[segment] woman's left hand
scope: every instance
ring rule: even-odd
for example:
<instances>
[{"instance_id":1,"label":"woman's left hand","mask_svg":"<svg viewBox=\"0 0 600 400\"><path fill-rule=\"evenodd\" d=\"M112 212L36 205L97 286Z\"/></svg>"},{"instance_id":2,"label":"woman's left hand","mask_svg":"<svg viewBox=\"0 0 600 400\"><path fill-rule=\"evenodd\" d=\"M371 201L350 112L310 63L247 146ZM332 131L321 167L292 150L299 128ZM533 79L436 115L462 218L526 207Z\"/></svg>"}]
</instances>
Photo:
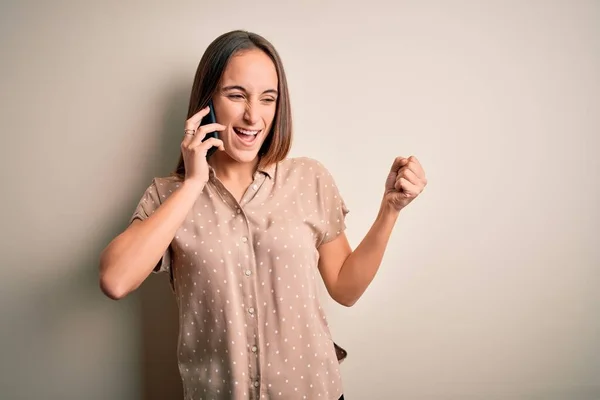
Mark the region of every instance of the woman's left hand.
<instances>
[{"instance_id":1,"label":"woman's left hand","mask_svg":"<svg viewBox=\"0 0 600 400\"><path fill-rule=\"evenodd\" d=\"M385 186L384 203L391 206L395 210L399 211L405 207L417 197L424 189L427 184L427 180L423 169L416 157L410 156L409 158L397 157L394 161L387 178Z\"/></svg>"}]
</instances>

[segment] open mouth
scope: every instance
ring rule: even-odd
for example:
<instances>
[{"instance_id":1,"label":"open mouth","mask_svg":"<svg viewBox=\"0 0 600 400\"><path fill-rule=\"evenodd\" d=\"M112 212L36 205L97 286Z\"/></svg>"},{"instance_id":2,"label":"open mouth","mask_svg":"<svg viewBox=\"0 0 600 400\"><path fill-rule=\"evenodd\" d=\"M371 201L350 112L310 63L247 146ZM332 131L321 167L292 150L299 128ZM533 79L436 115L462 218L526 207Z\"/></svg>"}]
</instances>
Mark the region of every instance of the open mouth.
<instances>
[{"instance_id":1,"label":"open mouth","mask_svg":"<svg viewBox=\"0 0 600 400\"><path fill-rule=\"evenodd\" d=\"M233 129L242 142L246 144L252 144L256 139L261 130L248 130L240 128L236 128L234 127Z\"/></svg>"}]
</instances>

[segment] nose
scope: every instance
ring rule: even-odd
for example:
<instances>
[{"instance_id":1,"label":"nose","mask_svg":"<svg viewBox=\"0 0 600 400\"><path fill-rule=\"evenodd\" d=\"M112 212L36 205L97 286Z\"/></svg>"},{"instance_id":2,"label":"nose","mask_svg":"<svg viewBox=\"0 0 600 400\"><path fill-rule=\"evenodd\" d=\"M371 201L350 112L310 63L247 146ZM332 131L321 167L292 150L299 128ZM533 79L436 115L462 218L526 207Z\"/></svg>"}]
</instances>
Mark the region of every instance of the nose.
<instances>
[{"instance_id":1,"label":"nose","mask_svg":"<svg viewBox=\"0 0 600 400\"><path fill-rule=\"evenodd\" d=\"M248 102L247 102L244 114L244 118L245 122L252 126L256 125L259 121L260 117L259 112L259 108L254 102L250 101Z\"/></svg>"}]
</instances>

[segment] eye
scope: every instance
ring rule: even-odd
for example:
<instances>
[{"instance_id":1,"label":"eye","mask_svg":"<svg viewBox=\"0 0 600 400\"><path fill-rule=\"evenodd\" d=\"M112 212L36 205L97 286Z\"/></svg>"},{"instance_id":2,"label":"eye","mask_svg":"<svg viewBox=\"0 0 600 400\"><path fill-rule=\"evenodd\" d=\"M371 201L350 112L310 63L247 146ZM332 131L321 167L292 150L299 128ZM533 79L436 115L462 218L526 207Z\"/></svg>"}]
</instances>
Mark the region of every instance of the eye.
<instances>
[{"instance_id":1,"label":"eye","mask_svg":"<svg viewBox=\"0 0 600 400\"><path fill-rule=\"evenodd\" d=\"M234 99L242 99L243 97L242 95L238 94L232 94L228 96L229 98Z\"/></svg>"},{"instance_id":2,"label":"eye","mask_svg":"<svg viewBox=\"0 0 600 400\"><path fill-rule=\"evenodd\" d=\"M277 101L273 98L267 98L263 99L264 102L271 103Z\"/></svg>"}]
</instances>

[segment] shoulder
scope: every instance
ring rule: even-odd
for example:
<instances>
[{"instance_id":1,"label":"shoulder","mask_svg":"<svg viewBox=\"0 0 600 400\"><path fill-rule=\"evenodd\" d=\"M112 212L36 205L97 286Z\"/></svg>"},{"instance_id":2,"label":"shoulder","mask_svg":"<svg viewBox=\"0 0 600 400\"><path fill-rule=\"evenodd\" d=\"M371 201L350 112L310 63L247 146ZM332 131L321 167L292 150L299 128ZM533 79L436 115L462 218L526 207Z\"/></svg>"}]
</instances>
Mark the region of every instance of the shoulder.
<instances>
[{"instance_id":1,"label":"shoulder","mask_svg":"<svg viewBox=\"0 0 600 400\"><path fill-rule=\"evenodd\" d=\"M182 181L181 179L175 176L167 176L163 177L153 177L146 190L146 194L157 198L161 202L163 201L181 185Z\"/></svg>"},{"instance_id":2,"label":"shoulder","mask_svg":"<svg viewBox=\"0 0 600 400\"><path fill-rule=\"evenodd\" d=\"M278 167L278 176L285 185L290 185L295 189L299 189L303 192L311 192L318 196L326 195L331 192L337 193L338 189L334 178L329 169L320 161L316 159L308 157L295 157L283 160Z\"/></svg>"},{"instance_id":3,"label":"shoulder","mask_svg":"<svg viewBox=\"0 0 600 400\"><path fill-rule=\"evenodd\" d=\"M298 157L293 157L287 158L280 162L278 168L285 174L291 172L296 172L301 173L302 176L307 177L313 177L318 178L324 176L331 176L329 171L322 162L314 158L303 156Z\"/></svg>"},{"instance_id":4,"label":"shoulder","mask_svg":"<svg viewBox=\"0 0 600 400\"><path fill-rule=\"evenodd\" d=\"M156 177L152 180L155 185L159 187L166 188L178 187L179 186L183 183L182 179L174 175L172 176Z\"/></svg>"}]
</instances>

